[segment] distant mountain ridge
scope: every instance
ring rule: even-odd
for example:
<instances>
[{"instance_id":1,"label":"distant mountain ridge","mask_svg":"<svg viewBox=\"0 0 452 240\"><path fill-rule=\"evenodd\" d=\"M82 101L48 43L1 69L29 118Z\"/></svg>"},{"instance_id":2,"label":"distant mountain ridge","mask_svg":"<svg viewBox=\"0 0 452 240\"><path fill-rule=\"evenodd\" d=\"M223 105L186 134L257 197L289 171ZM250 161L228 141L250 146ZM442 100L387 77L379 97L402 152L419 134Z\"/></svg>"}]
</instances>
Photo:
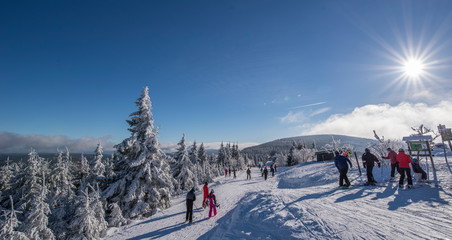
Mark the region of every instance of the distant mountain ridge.
<instances>
[{"instance_id":1,"label":"distant mountain ridge","mask_svg":"<svg viewBox=\"0 0 452 240\"><path fill-rule=\"evenodd\" d=\"M340 140L341 145L349 145L353 146L356 152L363 152L370 142L375 142L376 140L365 138L355 137L342 135L328 134L323 134L319 135L312 135L293 137L279 139L269 142L265 143L255 146L244 148L241 152L245 154L269 154L273 152L282 153L288 153L294 140L297 144L304 143L310 149L314 142L318 150L321 150L324 145L332 143L332 137L336 140Z\"/></svg>"}]
</instances>

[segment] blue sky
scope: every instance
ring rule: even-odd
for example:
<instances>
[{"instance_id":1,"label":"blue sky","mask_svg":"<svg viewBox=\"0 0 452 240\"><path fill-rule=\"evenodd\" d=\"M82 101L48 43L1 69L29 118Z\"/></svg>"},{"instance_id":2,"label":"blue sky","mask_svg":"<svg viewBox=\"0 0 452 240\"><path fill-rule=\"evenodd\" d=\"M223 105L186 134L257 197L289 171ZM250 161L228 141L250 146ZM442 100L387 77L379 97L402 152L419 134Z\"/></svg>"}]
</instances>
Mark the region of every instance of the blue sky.
<instances>
[{"instance_id":1,"label":"blue sky","mask_svg":"<svg viewBox=\"0 0 452 240\"><path fill-rule=\"evenodd\" d=\"M136 108L134 103L144 86L149 86L155 123L160 126L160 143L177 143L185 132L189 141L208 142L229 141L243 143L260 143L280 138L305 134L336 133L372 138L372 128L376 128L384 135L395 137L405 134L409 126L427 122L432 124L450 123L452 34L452 1L256 1L1 1L0 6L0 134L14 135L17 142L0 140L0 151L9 151L26 139L63 137L67 141L86 139L116 143L129 136L125 120ZM402 64L409 54L423 60L425 74L413 80L403 76ZM435 110L432 115L437 117L415 119L426 109ZM404 115L410 110L413 114L396 120L384 114ZM394 130L386 127L394 122Z\"/></svg>"}]
</instances>

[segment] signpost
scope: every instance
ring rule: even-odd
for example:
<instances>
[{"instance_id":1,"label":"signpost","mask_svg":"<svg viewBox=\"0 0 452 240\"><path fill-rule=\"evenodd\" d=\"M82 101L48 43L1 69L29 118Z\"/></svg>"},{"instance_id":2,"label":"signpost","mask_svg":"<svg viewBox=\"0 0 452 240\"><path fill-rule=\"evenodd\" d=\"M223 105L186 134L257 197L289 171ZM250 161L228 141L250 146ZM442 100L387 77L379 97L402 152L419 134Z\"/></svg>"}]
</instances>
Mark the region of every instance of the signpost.
<instances>
[{"instance_id":1,"label":"signpost","mask_svg":"<svg viewBox=\"0 0 452 240\"><path fill-rule=\"evenodd\" d=\"M434 178L435 182L437 182L436 170L434 165L430 144L433 140L433 138L429 135L425 136L421 135L422 136L415 136L403 137L403 139L402 140L406 142L408 146L409 154L411 157L412 155L412 151L417 152L417 159L418 157L419 161L421 156L425 156L427 161L427 157L429 157L431 161ZM427 171L428 169L428 162L427 164ZM421 152L425 152L422 155ZM428 173L427 176L428 178Z\"/></svg>"},{"instance_id":2,"label":"signpost","mask_svg":"<svg viewBox=\"0 0 452 240\"><path fill-rule=\"evenodd\" d=\"M438 126L438 130L441 136L443 145L443 149L446 162L449 165L448 163L447 156L446 148L444 142L447 141L448 141L449 146L452 152L452 147L451 143L452 137L452 133L451 128L446 128L446 126L441 124Z\"/></svg>"}]
</instances>

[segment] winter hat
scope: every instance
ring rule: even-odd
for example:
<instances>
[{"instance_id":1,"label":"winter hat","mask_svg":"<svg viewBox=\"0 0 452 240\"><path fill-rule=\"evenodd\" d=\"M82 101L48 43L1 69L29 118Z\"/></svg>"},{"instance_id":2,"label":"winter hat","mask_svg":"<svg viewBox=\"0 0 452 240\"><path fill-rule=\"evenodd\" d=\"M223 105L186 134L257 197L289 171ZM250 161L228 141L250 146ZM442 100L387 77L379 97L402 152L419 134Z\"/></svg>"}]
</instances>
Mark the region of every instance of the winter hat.
<instances>
[{"instance_id":1,"label":"winter hat","mask_svg":"<svg viewBox=\"0 0 452 240\"><path fill-rule=\"evenodd\" d=\"M400 147L399 152L404 152L404 150L405 149L401 148Z\"/></svg>"},{"instance_id":2,"label":"winter hat","mask_svg":"<svg viewBox=\"0 0 452 240\"><path fill-rule=\"evenodd\" d=\"M370 149L366 148L365 151L366 153L370 153Z\"/></svg>"},{"instance_id":3,"label":"winter hat","mask_svg":"<svg viewBox=\"0 0 452 240\"><path fill-rule=\"evenodd\" d=\"M336 151L334 152L336 156L340 155L340 152L338 151Z\"/></svg>"},{"instance_id":4,"label":"winter hat","mask_svg":"<svg viewBox=\"0 0 452 240\"><path fill-rule=\"evenodd\" d=\"M195 187L194 187L190 190L194 192L195 191L196 191Z\"/></svg>"},{"instance_id":5,"label":"winter hat","mask_svg":"<svg viewBox=\"0 0 452 240\"><path fill-rule=\"evenodd\" d=\"M214 190L212 188L211 193L214 193Z\"/></svg>"},{"instance_id":6,"label":"winter hat","mask_svg":"<svg viewBox=\"0 0 452 240\"><path fill-rule=\"evenodd\" d=\"M417 162L419 160L416 158L414 158L412 159L413 163Z\"/></svg>"},{"instance_id":7,"label":"winter hat","mask_svg":"<svg viewBox=\"0 0 452 240\"><path fill-rule=\"evenodd\" d=\"M392 149L391 148L387 148L387 151L392 151Z\"/></svg>"}]
</instances>

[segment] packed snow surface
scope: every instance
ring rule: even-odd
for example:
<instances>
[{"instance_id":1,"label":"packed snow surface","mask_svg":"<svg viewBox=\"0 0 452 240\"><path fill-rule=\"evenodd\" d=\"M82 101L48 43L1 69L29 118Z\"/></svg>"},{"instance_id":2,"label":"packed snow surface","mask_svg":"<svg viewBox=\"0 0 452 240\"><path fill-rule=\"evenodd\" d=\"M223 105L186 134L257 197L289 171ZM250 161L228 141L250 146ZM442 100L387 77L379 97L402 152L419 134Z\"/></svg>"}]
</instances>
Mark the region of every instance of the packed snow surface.
<instances>
[{"instance_id":1,"label":"packed snow surface","mask_svg":"<svg viewBox=\"0 0 452 240\"><path fill-rule=\"evenodd\" d=\"M194 208L194 222L190 224L185 223L185 195L172 199L172 207L158 212L150 218L136 221L126 226L110 229L105 238L110 240L123 239L260 239L452 239L452 170L443 158L434 158L438 181L433 181L433 174L429 165L430 183L415 183L416 188L408 190L398 188L398 182L389 181L389 169L375 167L373 172L379 186L360 186L366 181L365 169L360 177L355 161L348 174L353 186L349 189L338 188L338 173L332 161L305 163L291 168L278 168L275 177L270 176L265 182L258 168L252 168L252 179L247 181L245 171L238 172L237 178L220 176L208 187L214 190L220 207L216 216L208 219L208 209L202 209L202 190L197 192L197 199ZM420 161L423 167L427 171L426 159Z\"/></svg>"}]
</instances>

